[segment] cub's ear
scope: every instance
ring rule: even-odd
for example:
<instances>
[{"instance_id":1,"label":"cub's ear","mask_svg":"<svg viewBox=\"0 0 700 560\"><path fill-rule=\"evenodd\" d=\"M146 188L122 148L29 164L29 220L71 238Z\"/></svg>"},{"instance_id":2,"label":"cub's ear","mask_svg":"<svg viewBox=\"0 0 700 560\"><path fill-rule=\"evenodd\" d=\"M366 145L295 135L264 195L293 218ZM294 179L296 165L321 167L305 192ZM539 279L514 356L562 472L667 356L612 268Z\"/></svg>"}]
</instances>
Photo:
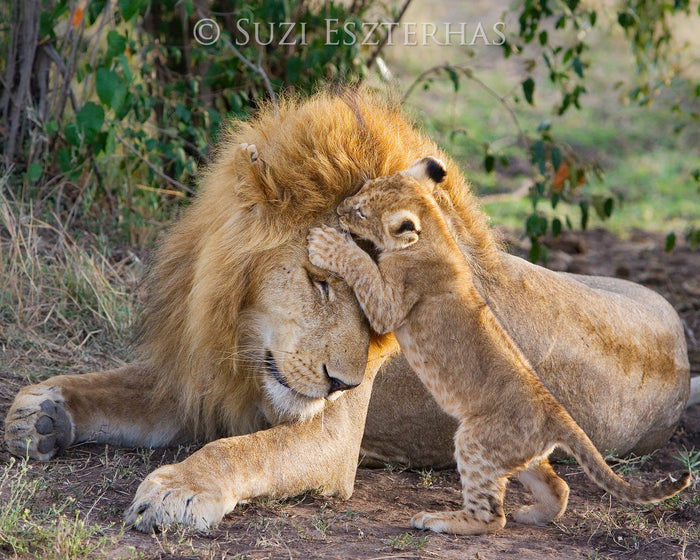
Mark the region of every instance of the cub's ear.
<instances>
[{"instance_id":1,"label":"cub's ear","mask_svg":"<svg viewBox=\"0 0 700 560\"><path fill-rule=\"evenodd\" d=\"M407 210L401 210L390 215L385 221L385 226L388 234L399 247L406 247L418 241L421 230L420 220L415 214Z\"/></svg>"},{"instance_id":2,"label":"cub's ear","mask_svg":"<svg viewBox=\"0 0 700 560\"><path fill-rule=\"evenodd\" d=\"M443 181L447 173L445 165L442 161L432 156L428 156L420 159L413 163L412 165L405 173L424 183L429 180L437 184Z\"/></svg>"}]
</instances>

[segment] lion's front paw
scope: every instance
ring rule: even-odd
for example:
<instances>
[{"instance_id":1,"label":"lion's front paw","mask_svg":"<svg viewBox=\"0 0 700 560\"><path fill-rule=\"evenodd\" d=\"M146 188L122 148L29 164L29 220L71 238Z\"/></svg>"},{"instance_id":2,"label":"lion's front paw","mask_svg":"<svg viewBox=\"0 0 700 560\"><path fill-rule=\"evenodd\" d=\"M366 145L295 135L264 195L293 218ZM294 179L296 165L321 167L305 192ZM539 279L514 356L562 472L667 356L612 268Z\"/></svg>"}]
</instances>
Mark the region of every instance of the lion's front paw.
<instances>
[{"instance_id":1,"label":"lion's front paw","mask_svg":"<svg viewBox=\"0 0 700 560\"><path fill-rule=\"evenodd\" d=\"M65 407L65 403L59 388L45 385L37 385L24 388L17 396L7 415L5 422L5 439L9 451L15 455L41 460L49 460L61 452L72 443L75 437L75 429L71 418Z\"/></svg>"},{"instance_id":2,"label":"lion's front paw","mask_svg":"<svg viewBox=\"0 0 700 560\"><path fill-rule=\"evenodd\" d=\"M324 225L319 228L312 228L307 236L309 257L311 263L316 266L336 272L341 272L337 269L340 256L352 243L351 239L345 235L334 229Z\"/></svg>"},{"instance_id":3,"label":"lion's front paw","mask_svg":"<svg viewBox=\"0 0 700 560\"><path fill-rule=\"evenodd\" d=\"M132 504L125 512L125 522L140 531L147 532L176 523L188 525L200 530L207 530L220 521L226 513L235 507L235 503L226 503L222 491L214 482L210 481L210 487L206 486L206 475L196 479L188 476L184 476L178 464L160 467L147 476L138 488Z\"/></svg>"}]
</instances>

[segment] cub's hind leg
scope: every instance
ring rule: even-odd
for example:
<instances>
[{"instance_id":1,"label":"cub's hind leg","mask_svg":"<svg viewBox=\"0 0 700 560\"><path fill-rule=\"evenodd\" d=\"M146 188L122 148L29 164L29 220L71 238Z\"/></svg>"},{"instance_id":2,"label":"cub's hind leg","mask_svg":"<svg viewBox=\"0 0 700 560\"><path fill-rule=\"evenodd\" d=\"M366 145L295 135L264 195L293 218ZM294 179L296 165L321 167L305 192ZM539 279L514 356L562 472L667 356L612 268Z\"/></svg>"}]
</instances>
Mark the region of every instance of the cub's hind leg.
<instances>
[{"instance_id":1,"label":"cub's hind leg","mask_svg":"<svg viewBox=\"0 0 700 560\"><path fill-rule=\"evenodd\" d=\"M535 503L524 507L513 513L513 518L516 522L528 524L544 525L562 516L566 509L568 501L569 488L565 481L556 474L546 457L533 459L527 467L518 473L518 479L533 496Z\"/></svg>"},{"instance_id":2,"label":"cub's hind leg","mask_svg":"<svg viewBox=\"0 0 700 560\"><path fill-rule=\"evenodd\" d=\"M510 473L497 467L484 457L484 448L477 443L460 445L458 435L456 457L461 480L464 506L462 510L430 513L424 512L415 515L410 522L416 528L455 534L475 535L495 532L504 527L506 520L503 509L503 501L508 478Z\"/></svg>"}]
</instances>

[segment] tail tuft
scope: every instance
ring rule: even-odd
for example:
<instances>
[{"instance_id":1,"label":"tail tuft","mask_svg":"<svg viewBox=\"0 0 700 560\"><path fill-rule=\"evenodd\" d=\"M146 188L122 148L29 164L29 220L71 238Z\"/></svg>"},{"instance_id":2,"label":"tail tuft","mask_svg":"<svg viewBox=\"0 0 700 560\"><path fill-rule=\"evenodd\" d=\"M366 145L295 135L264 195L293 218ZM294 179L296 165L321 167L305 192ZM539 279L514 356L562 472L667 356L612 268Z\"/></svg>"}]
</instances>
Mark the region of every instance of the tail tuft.
<instances>
[{"instance_id":1,"label":"tail tuft","mask_svg":"<svg viewBox=\"0 0 700 560\"><path fill-rule=\"evenodd\" d=\"M651 503L665 500L674 496L686 488L690 484L691 474L687 473L676 481L666 482L654 487L642 487L630 486L628 495L623 497L629 501L639 503Z\"/></svg>"}]
</instances>

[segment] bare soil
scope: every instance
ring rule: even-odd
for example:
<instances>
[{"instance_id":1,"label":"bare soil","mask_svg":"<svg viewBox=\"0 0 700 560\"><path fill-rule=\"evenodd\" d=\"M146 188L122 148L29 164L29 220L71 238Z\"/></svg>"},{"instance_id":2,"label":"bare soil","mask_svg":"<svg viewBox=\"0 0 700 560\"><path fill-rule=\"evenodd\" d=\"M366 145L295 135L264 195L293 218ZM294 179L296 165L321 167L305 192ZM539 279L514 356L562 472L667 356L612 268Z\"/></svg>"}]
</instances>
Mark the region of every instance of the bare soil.
<instances>
[{"instance_id":1,"label":"bare soil","mask_svg":"<svg viewBox=\"0 0 700 560\"><path fill-rule=\"evenodd\" d=\"M557 463L554 468L572 486L567 514L555 524L544 527L524 526L510 520L499 534L477 537L458 537L411 530L409 519L418 510L436 510L460 507L459 479L453 470L414 472L392 465L380 470L358 469L354 495L347 502L308 494L285 501L261 500L237 507L218 527L206 534L180 529L149 536L121 527L121 515L142 478L158 465L182 459L191 449L129 450L87 444L69 450L63 458L47 464L33 464L32 473L47 480L33 507L40 508L71 495L87 521L101 525L107 543L103 550L88 555L95 558L140 558L149 560L177 558L322 559L406 559L427 558L450 559L588 559L621 558L645 560L700 559L700 491L696 472L694 487L668 502L652 506L630 505L611 498L592 483L575 463ZM663 237L637 231L625 242L602 230L565 235L547 243L550 248L549 267L573 272L619 276L642 283L664 295L676 307L686 326L692 374L700 375L700 289L700 254L681 243L671 254L663 251ZM682 449L700 451L700 404L686 410L671 441L654 455L617 462L614 467L631 481L653 483L683 468L677 457ZM4 416L15 392L27 381L0 364L0 415ZM506 500L507 512L528 501L524 491L514 480L509 486ZM0 540L0 558L13 556ZM0 463L11 460L5 447L1 447ZM514 242L514 252L524 252L526 248Z\"/></svg>"}]
</instances>

